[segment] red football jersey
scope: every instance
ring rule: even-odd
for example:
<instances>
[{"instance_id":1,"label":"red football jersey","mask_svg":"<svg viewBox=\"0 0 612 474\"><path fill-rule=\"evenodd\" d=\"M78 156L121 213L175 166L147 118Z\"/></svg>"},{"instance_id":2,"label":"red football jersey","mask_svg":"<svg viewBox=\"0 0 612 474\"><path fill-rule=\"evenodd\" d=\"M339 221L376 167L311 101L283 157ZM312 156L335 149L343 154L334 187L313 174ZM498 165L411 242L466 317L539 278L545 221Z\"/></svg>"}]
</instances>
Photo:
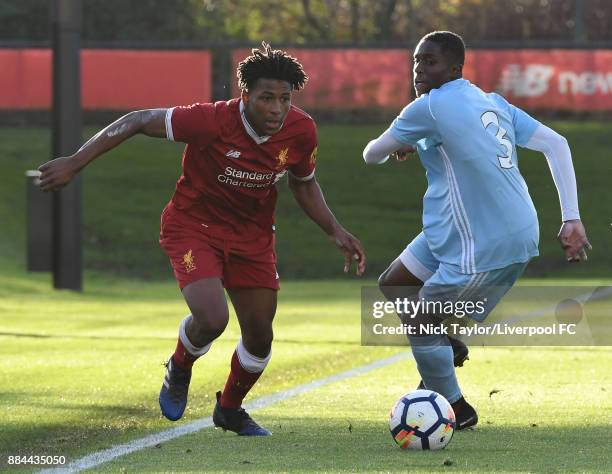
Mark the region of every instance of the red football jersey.
<instances>
[{"instance_id":1,"label":"red football jersey","mask_svg":"<svg viewBox=\"0 0 612 474\"><path fill-rule=\"evenodd\" d=\"M258 137L244 117L240 98L225 102L196 104L168 109L166 117L166 128L168 139L186 143L182 163L182 175L178 181L172 200L176 208L198 219L210 234L235 240L246 240L273 231L274 213L277 197L276 183L287 171L300 180L313 179L316 160L317 146L316 127L312 117L292 105L279 132L269 137Z\"/></svg>"}]
</instances>

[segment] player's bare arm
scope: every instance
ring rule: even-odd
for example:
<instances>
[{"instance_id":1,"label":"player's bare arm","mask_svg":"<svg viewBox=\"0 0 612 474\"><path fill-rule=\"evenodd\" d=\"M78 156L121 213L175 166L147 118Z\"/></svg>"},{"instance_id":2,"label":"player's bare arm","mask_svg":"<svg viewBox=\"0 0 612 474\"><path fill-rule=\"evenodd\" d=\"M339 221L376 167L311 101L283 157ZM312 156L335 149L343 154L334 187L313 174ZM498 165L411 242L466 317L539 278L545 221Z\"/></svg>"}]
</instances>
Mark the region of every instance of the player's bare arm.
<instances>
[{"instance_id":1,"label":"player's bare arm","mask_svg":"<svg viewBox=\"0 0 612 474\"><path fill-rule=\"evenodd\" d=\"M136 134L142 134L153 137L166 138L165 119L166 109L150 109L130 112L105 128L89 139L77 152L70 156L57 158L46 163L38 168L41 173L39 186L45 192L58 190L70 182L75 175L92 161L101 155L117 146L127 139Z\"/></svg>"},{"instance_id":2,"label":"player's bare arm","mask_svg":"<svg viewBox=\"0 0 612 474\"><path fill-rule=\"evenodd\" d=\"M329 208L326 203L321 189L315 177L307 181L301 181L289 175L289 186L296 200L305 213L327 233L331 239L344 255L344 272L348 273L353 259L357 261L357 267L356 272L359 276L363 275L366 264L366 256L360 241L341 226Z\"/></svg>"}]
</instances>

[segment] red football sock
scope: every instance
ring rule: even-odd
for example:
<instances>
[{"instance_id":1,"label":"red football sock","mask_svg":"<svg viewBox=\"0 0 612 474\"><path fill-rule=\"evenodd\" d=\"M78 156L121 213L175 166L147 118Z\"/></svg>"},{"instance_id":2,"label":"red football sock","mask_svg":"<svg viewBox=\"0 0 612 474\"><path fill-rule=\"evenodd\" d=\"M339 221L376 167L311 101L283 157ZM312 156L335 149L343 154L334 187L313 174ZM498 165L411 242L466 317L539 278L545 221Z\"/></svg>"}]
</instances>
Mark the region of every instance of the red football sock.
<instances>
[{"instance_id":1,"label":"red football sock","mask_svg":"<svg viewBox=\"0 0 612 474\"><path fill-rule=\"evenodd\" d=\"M263 372L249 372L242 367L236 351L234 351L231 362L231 370L221 396L220 403L223 408L240 408L244 398Z\"/></svg>"},{"instance_id":2,"label":"red football sock","mask_svg":"<svg viewBox=\"0 0 612 474\"><path fill-rule=\"evenodd\" d=\"M172 357L175 364L185 370L191 370L194 363L200 356L196 356L190 353L185 347L179 337L175 351Z\"/></svg>"}]
</instances>

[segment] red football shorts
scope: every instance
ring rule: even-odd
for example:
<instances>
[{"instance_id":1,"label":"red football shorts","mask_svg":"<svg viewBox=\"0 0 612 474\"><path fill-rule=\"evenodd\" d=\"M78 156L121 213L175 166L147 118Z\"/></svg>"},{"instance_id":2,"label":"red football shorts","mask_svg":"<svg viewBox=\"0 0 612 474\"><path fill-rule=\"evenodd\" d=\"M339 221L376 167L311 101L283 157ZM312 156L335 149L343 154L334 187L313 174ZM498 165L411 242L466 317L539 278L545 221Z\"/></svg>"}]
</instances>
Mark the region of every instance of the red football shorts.
<instances>
[{"instance_id":1,"label":"red football shorts","mask_svg":"<svg viewBox=\"0 0 612 474\"><path fill-rule=\"evenodd\" d=\"M161 218L160 244L169 258L177 281L181 290L189 284L201 279L215 277L220 278L225 288L262 288L279 289L279 282L276 267L275 238L272 234L245 241L235 241L210 235L205 226L194 218L175 209L171 202L163 211Z\"/></svg>"}]
</instances>

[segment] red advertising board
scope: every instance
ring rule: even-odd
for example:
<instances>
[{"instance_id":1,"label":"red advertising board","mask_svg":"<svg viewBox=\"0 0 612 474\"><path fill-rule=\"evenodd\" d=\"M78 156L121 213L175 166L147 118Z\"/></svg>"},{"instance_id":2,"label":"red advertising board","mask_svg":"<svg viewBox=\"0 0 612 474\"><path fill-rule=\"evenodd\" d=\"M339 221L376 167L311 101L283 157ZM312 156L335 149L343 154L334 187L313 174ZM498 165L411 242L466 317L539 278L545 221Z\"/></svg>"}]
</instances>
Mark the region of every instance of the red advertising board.
<instances>
[{"instance_id":1,"label":"red advertising board","mask_svg":"<svg viewBox=\"0 0 612 474\"><path fill-rule=\"evenodd\" d=\"M11 109L42 109L49 108L51 101L51 51L46 49L26 49L22 50L8 49L0 49L0 99L0 108Z\"/></svg>"},{"instance_id":2,"label":"red advertising board","mask_svg":"<svg viewBox=\"0 0 612 474\"><path fill-rule=\"evenodd\" d=\"M154 51L132 50L83 50L81 54L82 90L81 94L83 109L108 109L125 110L139 108L163 107L211 100L211 59L209 51ZM11 109L46 109L51 106L52 96L51 50L46 49L5 49L0 51L0 108Z\"/></svg>"},{"instance_id":3,"label":"red advertising board","mask_svg":"<svg viewBox=\"0 0 612 474\"><path fill-rule=\"evenodd\" d=\"M464 73L466 77L485 90L499 92L514 104L529 109L595 111L612 110L612 50L560 50L473 50L468 52ZM110 109L127 110L136 108L159 107L211 100L211 54L207 51L82 50L82 101L84 109ZM310 79L306 89L295 96L295 102L307 109L335 109L386 108L398 110L411 98L411 69L410 52L405 50L339 49L289 49L301 61ZM0 49L0 109L48 109L51 104L51 51L47 49ZM251 52L247 48L233 51L234 66ZM233 97L239 93L234 78L232 87Z\"/></svg>"},{"instance_id":4,"label":"red advertising board","mask_svg":"<svg viewBox=\"0 0 612 474\"><path fill-rule=\"evenodd\" d=\"M201 102L211 101L211 62L210 53L206 51L155 51L125 50L90 50L83 52L82 74L83 94L83 106L88 109L116 109L158 107L164 107Z\"/></svg>"},{"instance_id":5,"label":"red advertising board","mask_svg":"<svg viewBox=\"0 0 612 474\"><path fill-rule=\"evenodd\" d=\"M497 91L515 105L529 109L575 110L583 111L612 110L612 51L608 50L476 50L468 52L463 75L486 91Z\"/></svg>"},{"instance_id":6,"label":"red advertising board","mask_svg":"<svg viewBox=\"0 0 612 474\"><path fill-rule=\"evenodd\" d=\"M290 49L286 51L299 60L310 79L304 90L296 94L293 101L304 108L331 109L352 109L381 107L400 110L409 100L411 79L410 52L406 50L344 49ZM247 48L233 51L233 61L234 67L251 52ZM232 86L233 95L237 96L238 90L235 80Z\"/></svg>"}]
</instances>

